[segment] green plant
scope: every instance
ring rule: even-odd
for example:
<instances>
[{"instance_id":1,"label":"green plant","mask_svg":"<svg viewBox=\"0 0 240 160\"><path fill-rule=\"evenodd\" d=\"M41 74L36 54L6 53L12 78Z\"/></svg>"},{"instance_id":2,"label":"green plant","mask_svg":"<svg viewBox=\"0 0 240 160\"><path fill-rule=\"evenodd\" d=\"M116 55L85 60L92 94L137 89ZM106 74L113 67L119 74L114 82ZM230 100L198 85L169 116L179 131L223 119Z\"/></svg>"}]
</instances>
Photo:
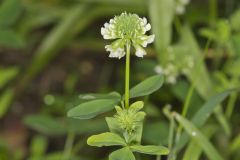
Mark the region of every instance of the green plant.
<instances>
[{"instance_id":1,"label":"green plant","mask_svg":"<svg viewBox=\"0 0 240 160\"><path fill-rule=\"evenodd\" d=\"M140 111L143 107L145 102L141 101L134 102L130 106L129 102L130 98L140 97L148 95L160 88L163 82L163 77L159 75L152 76L134 87L130 91L129 87L130 75L130 51L133 46L136 50L135 55L138 57L142 57L147 54L143 48L154 41L154 35L147 36L145 33L151 29L151 25L148 23L146 18L141 18L137 15L124 12L119 16L112 18L109 23L105 23L101 29L101 33L104 39L117 39L110 45L106 45L106 50L110 52L109 57L118 58L120 59L126 55L125 85L125 95L121 97L119 93L113 92L109 94L105 95L94 94L90 95L84 95L83 99L94 99L94 100L81 104L68 112L68 117L83 119L88 119L110 110L115 106L116 114L112 117L105 117L110 131L89 137L87 141L88 145L97 147L110 146L121 146L122 148L111 153L109 157L110 160L135 160L134 152L153 155L166 155L170 152L168 149L162 146L148 145L141 145L141 140L143 128L143 122L146 112ZM116 105L120 102L121 106Z\"/></svg>"}]
</instances>

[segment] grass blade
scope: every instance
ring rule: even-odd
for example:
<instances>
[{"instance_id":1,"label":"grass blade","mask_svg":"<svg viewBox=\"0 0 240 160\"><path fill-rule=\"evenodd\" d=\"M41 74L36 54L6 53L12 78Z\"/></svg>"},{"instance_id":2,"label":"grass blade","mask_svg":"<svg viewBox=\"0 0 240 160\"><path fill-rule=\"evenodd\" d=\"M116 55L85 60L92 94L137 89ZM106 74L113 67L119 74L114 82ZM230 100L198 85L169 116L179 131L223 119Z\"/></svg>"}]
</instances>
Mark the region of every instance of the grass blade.
<instances>
[{"instance_id":1,"label":"grass blade","mask_svg":"<svg viewBox=\"0 0 240 160\"><path fill-rule=\"evenodd\" d=\"M11 89L6 89L8 90L4 90L6 91L1 94L3 95L0 95L0 118L2 118L5 114L6 113L11 102L13 98L14 94L13 90Z\"/></svg>"},{"instance_id":2,"label":"grass blade","mask_svg":"<svg viewBox=\"0 0 240 160\"><path fill-rule=\"evenodd\" d=\"M230 90L226 90L226 91L216 95L209 99L199 110L194 116L191 121L196 127L200 127L203 126L209 117L223 100L224 100L233 92L239 91L240 89L228 89ZM186 145L189 139L188 135L185 133L184 133L181 138L178 144L177 143L176 149L179 150Z\"/></svg>"},{"instance_id":3,"label":"grass blade","mask_svg":"<svg viewBox=\"0 0 240 160\"><path fill-rule=\"evenodd\" d=\"M155 35L155 46L158 52L161 52L160 58L158 59L161 59L165 57L164 52L162 54L162 51L165 51L170 44L171 40L172 32L172 27L171 27L175 11L174 6L174 1L172 0L149 0L149 13L153 30L153 32Z\"/></svg>"},{"instance_id":4,"label":"grass blade","mask_svg":"<svg viewBox=\"0 0 240 160\"><path fill-rule=\"evenodd\" d=\"M189 121L177 113L175 113L176 119L183 127L186 131L191 137L204 151L209 159L210 160L223 160L223 159L218 152L214 147L208 140L194 125L194 124Z\"/></svg>"},{"instance_id":5,"label":"grass blade","mask_svg":"<svg viewBox=\"0 0 240 160\"><path fill-rule=\"evenodd\" d=\"M202 148L199 146L198 145L194 140L191 140L191 141L188 146L184 154L183 159L184 160L199 160L199 156L200 157L202 152ZM213 126L208 126L203 128L203 134L207 137L205 138L210 139L216 131L217 128Z\"/></svg>"},{"instance_id":6,"label":"grass blade","mask_svg":"<svg viewBox=\"0 0 240 160\"><path fill-rule=\"evenodd\" d=\"M236 152L240 150L240 133L232 142L230 146L230 152L232 153Z\"/></svg>"}]
</instances>

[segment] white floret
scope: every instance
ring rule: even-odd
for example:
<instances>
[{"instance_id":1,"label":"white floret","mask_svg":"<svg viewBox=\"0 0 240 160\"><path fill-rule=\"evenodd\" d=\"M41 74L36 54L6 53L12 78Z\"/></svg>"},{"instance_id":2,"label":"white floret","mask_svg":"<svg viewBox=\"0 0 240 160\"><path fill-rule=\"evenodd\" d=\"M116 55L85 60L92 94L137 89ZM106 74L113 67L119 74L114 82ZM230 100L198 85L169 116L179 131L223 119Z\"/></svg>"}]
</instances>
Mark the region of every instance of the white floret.
<instances>
[{"instance_id":1,"label":"white floret","mask_svg":"<svg viewBox=\"0 0 240 160\"><path fill-rule=\"evenodd\" d=\"M141 45L144 47L145 47L149 44L153 42L155 38L155 35L149 35L151 36L147 36L141 37L142 43Z\"/></svg>"},{"instance_id":2,"label":"white floret","mask_svg":"<svg viewBox=\"0 0 240 160\"><path fill-rule=\"evenodd\" d=\"M142 58L145 54L146 56L146 51L140 46L138 46L137 45L135 54L137 57L141 57Z\"/></svg>"}]
</instances>

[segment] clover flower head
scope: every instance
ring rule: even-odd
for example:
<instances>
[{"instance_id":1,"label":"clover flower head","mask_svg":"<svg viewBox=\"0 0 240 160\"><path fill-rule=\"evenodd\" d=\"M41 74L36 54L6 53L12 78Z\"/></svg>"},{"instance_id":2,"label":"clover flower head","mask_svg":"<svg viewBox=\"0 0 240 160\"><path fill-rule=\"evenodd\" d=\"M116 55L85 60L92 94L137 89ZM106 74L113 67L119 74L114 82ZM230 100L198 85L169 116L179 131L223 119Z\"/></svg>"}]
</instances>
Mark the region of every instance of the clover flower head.
<instances>
[{"instance_id":1,"label":"clover flower head","mask_svg":"<svg viewBox=\"0 0 240 160\"><path fill-rule=\"evenodd\" d=\"M104 24L104 27L101 28L101 33L104 39L116 40L111 44L105 46L105 49L110 52L110 53L109 57L116 58L121 58L126 54L125 51L125 47L127 43L131 43L134 47L136 50L135 55L138 57L142 57L147 54L143 47L145 47L149 44L153 42L155 37L154 35L145 35L147 31L151 30L151 25L148 23L146 18L140 18L137 14L133 14L124 12L120 16L116 16L107 23Z\"/></svg>"}]
</instances>

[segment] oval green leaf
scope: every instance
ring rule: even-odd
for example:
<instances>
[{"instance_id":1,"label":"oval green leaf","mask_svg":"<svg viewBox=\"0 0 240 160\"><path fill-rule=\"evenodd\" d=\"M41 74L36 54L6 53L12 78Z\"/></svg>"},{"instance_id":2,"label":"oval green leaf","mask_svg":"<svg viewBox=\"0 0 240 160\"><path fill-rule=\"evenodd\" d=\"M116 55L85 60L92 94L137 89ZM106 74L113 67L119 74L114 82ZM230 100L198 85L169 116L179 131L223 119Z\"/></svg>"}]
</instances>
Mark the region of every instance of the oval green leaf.
<instances>
[{"instance_id":1,"label":"oval green leaf","mask_svg":"<svg viewBox=\"0 0 240 160\"><path fill-rule=\"evenodd\" d=\"M119 126L117 119L113 117L106 117L105 119L107 123L109 130L113 133L118 134L122 134L122 130Z\"/></svg>"},{"instance_id":2,"label":"oval green leaf","mask_svg":"<svg viewBox=\"0 0 240 160\"><path fill-rule=\"evenodd\" d=\"M28 116L24 118L24 124L32 129L44 134L51 135L62 135L66 133L67 131L67 130L60 122L53 118L45 115L28 115Z\"/></svg>"},{"instance_id":3,"label":"oval green leaf","mask_svg":"<svg viewBox=\"0 0 240 160\"><path fill-rule=\"evenodd\" d=\"M88 138L87 143L88 145L93 146L99 147L106 146L125 146L127 145L124 140L123 138L122 138L118 135L114 133L108 132L100 134L97 135L94 135Z\"/></svg>"},{"instance_id":4,"label":"oval green leaf","mask_svg":"<svg viewBox=\"0 0 240 160\"><path fill-rule=\"evenodd\" d=\"M150 77L138 84L130 90L130 98L132 98L148 95L158 90L162 85L164 80L163 76L159 75L155 75Z\"/></svg>"},{"instance_id":5,"label":"oval green leaf","mask_svg":"<svg viewBox=\"0 0 240 160\"><path fill-rule=\"evenodd\" d=\"M135 158L133 154L129 148L127 147L120 149L113 152L109 155L109 160L135 160Z\"/></svg>"},{"instance_id":6,"label":"oval green leaf","mask_svg":"<svg viewBox=\"0 0 240 160\"><path fill-rule=\"evenodd\" d=\"M169 149L165 147L161 146L149 145L145 146L139 145L134 145L129 147L135 152L144 153L142 154L158 155L165 155L169 154Z\"/></svg>"},{"instance_id":7,"label":"oval green leaf","mask_svg":"<svg viewBox=\"0 0 240 160\"><path fill-rule=\"evenodd\" d=\"M144 102L142 101L138 101L130 105L129 110L131 110L133 112L137 112L141 110L144 106Z\"/></svg>"},{"instance_id":8,"label":"oval green leaf","mask_svg":"<svg viewBox=\"0 0 240 160\"><path fill-rule=\"evenodd\" d=\"M112 109L114 109L114 107L118 102L118 100L112 99L101 99L99 100L95 100L84 103L81 104L76 107L69 110L67 114L68 117L76 118L81 119L88 119L93 118L98 115L108 111Z\"/></svg>"},{"instance_id":9,"label":"oval green leaf","mask_svg":"<svg viewBox=\"0 0 240 160\"><path fill-rule=\"evenodd\" d=\"M103 94L95 93L81 94L80 93L79 98L85 100L89 100L104 99L115 99L120 101L121 99L121 95L117 92L110 92L112 93Z\"/></svg>"}]
</instances>

